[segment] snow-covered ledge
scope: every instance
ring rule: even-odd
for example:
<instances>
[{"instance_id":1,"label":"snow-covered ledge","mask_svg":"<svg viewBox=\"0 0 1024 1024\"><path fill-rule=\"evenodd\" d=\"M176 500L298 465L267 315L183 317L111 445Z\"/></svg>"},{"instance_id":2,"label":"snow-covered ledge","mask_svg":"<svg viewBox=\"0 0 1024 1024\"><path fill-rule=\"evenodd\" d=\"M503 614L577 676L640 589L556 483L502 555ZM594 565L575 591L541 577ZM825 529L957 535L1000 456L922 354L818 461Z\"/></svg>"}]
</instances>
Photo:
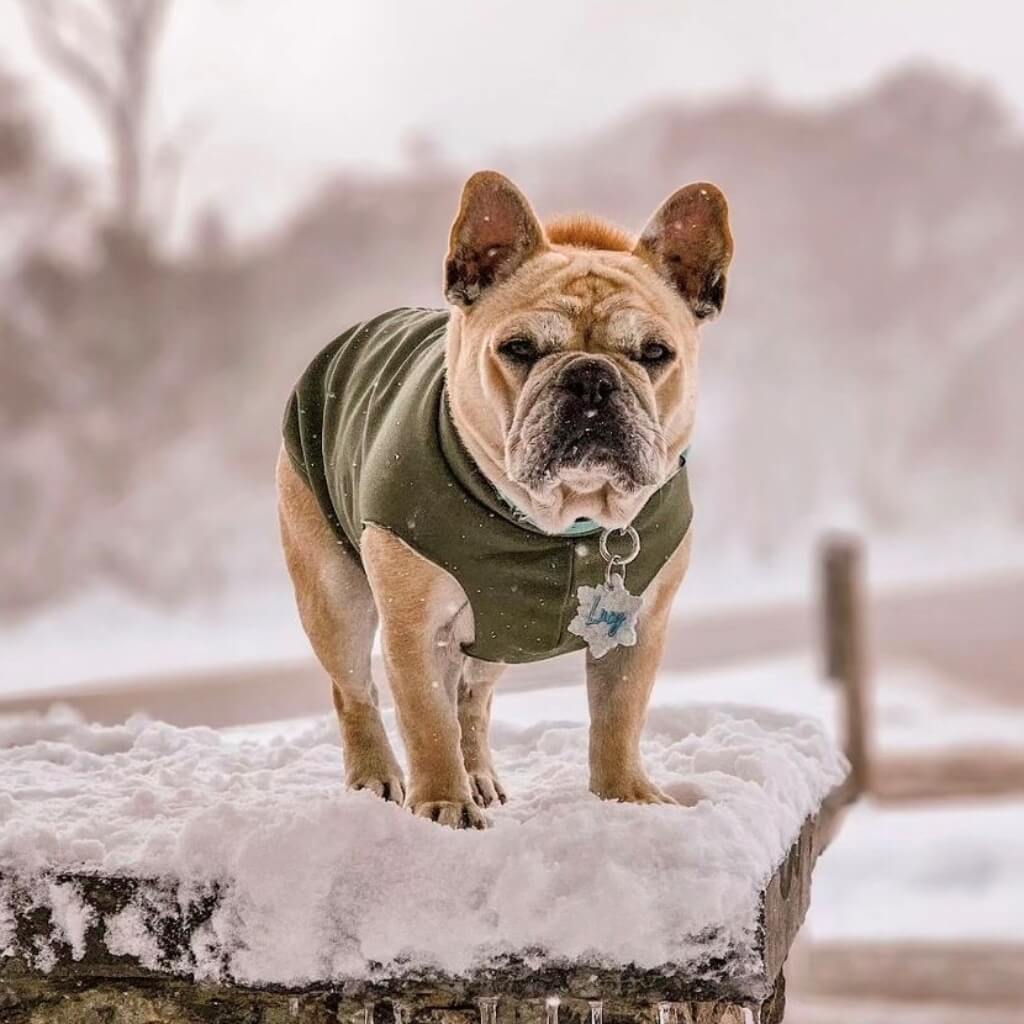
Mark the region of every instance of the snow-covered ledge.
<instances>
[{"instance_id":1,"label":"snow-covered ledge","mask_svg":"<svg viewBox=\"0 0 1024 1024\"><path fill-rule=\"evenodd\" d=\"M84 1019L109 1004L117 1024L151 1021L347 1020L385 1024L423 1019L494 1024L504 1021L619 1019L685 1019L741 1020L738 1007L765 1007L765 1020L781 1019L781 992L775 990L787 952L808 906L811 871L845 799L846 763L817 723L764 709L703 706L653 710L643 749L651 774L682 806L634 806L600 802L586 791L586 728L575 723L493 728L498 767L510 797L486 833L450 831L364 793L344 793L334 723L328 720L255 738L134 720L117 727L88 726L67 713L0 721L0 1004L5 1022Z\"/></svg>"}]
</instances>

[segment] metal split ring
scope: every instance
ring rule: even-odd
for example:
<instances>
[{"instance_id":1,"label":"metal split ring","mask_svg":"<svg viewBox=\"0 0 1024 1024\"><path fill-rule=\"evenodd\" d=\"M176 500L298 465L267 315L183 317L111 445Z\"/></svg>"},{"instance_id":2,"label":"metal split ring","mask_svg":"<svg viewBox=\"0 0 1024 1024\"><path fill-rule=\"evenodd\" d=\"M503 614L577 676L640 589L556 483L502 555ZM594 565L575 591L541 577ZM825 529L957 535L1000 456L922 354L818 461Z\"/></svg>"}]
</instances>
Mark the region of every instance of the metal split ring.
<instances>
[{"instance_id":1,"label":"metal split ring","mask_svg":"<svg viewBox=\"0 0 1024 1024\"><path fill-rule=\"evenodd\" d=\"M611 566L625 566L632 562L639 554L641 545L639 536L635 528L628 526L628 527L602 531L599 542L599 550L602 557ZM608 537L613 534L619 534L629 538L631 542L631 548L627 554L610 554L608 547Z\"/></svg>"}]
</instances>

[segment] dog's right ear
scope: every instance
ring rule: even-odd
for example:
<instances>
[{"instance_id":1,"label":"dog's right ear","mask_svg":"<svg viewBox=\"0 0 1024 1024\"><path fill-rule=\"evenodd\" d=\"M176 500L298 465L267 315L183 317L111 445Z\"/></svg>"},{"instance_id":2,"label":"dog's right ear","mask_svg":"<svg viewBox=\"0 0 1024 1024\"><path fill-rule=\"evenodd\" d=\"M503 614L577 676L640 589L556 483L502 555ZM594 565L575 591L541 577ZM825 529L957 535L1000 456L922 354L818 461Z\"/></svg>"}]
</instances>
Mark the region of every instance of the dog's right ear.
<instances>
[{"instance_id":1,"label":"dog's right ear","mask_svg":"<svg viewBox=\"0 0 1024 1024\"><path fill-rule=\"evenodd\" d=\"M523 263L547 246L543 228L523 194L510 180L495 171L480 171L469 178L464 187L459 212L452 227L445 267L445 295L450 303L466 308L472 305L488 287L508 279Z\"/></svg>"}]
</instances>

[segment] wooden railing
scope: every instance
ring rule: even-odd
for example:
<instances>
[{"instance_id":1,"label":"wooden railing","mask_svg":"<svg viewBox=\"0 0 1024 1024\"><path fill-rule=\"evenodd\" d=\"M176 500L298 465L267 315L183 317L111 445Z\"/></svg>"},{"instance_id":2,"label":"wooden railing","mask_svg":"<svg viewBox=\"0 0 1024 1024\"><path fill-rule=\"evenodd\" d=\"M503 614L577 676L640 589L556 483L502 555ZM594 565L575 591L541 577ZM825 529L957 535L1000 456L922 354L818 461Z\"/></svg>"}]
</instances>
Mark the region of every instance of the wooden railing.
<instances>
[{"instance_id":1,"label":"wooden railing","mask_svg":"<svg viewBox=\"0 0 1024 1024\"><path fill-rule=\"evenodd\" d=\"M873 740L869 605L864 591L865 555L863 543L852 536L834 536L823 544L821 559L821 642L825 674L841 691L843 745L851 764L851 777L858 794L883 804L1024 795L1024 736L1019 749L965 746L915 753L881 754Z\"/></svg>"}]
</instances>

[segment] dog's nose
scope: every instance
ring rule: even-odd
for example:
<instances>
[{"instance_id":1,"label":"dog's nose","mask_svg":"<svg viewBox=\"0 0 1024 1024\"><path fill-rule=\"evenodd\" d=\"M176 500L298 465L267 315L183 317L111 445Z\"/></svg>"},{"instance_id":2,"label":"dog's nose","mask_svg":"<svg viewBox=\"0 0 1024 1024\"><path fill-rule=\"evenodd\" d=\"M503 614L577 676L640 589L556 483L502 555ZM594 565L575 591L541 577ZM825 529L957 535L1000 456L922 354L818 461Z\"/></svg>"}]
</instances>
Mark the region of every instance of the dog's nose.
<instances>
[{"instance_id":1,"label":"dog's nose","mask_svg":"<svg viewBox=\"0 0 1024 1024\"><path fill-rule=\"evenodd\" d=\"M594 408L603 404L612 393L618 389L619 385L614 369L603 360L576 360L562 375L560 386L574 395L587 407Z\"/></svg>"}]
</instances>

